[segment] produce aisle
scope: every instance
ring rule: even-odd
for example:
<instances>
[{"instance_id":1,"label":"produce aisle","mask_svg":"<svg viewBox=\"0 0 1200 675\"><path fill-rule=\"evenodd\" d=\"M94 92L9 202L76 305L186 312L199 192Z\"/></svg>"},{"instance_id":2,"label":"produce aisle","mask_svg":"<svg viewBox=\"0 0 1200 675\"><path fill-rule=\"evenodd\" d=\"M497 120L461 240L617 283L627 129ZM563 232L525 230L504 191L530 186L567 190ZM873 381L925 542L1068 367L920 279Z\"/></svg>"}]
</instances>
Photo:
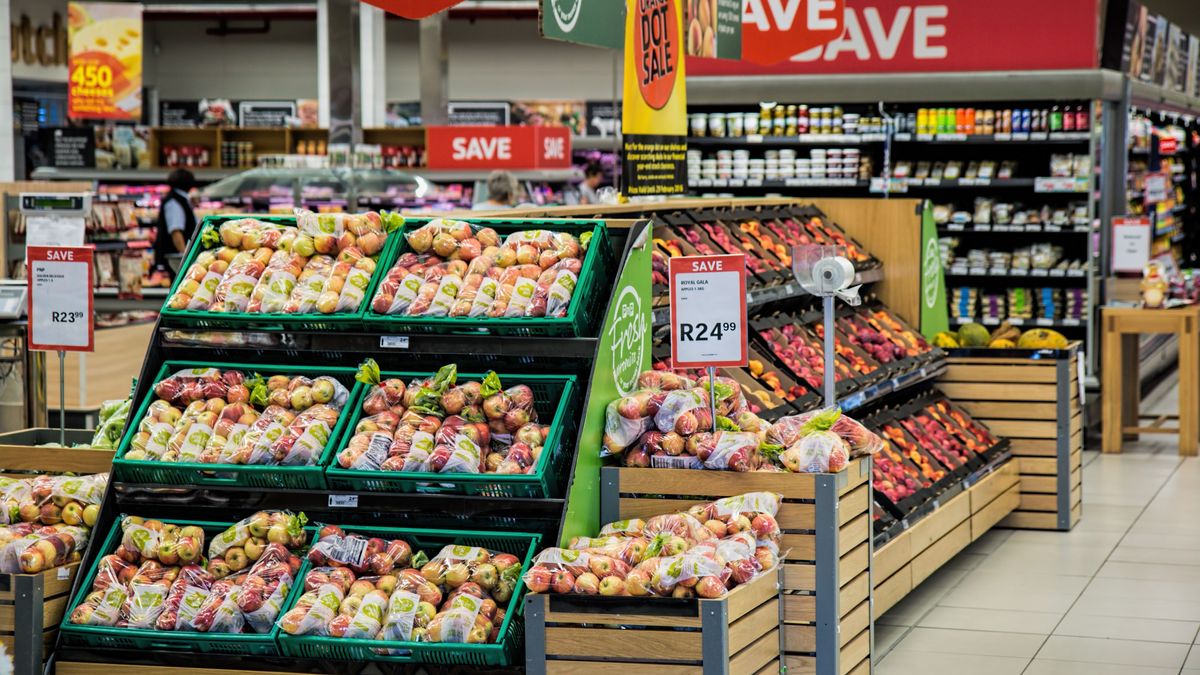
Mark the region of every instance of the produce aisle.
<instances>
[{"instance_id":1,"label":"produce aisle","mask_svg":"<svg viewBox=\"0 0 1200 675\"><path fill-rule=\"evenodd\" d=\"M1195 644L1200 630L1200 524L1193 515L1200 506L1200 460L1179 458L1171 441L1128 443L1122 455L1101 455L1089 449L1084 456L1085 518L1070 532L992 531L957 556L876 622L877 675L985 673L1000 675L1197 675L1200 671L1200 644ZM1176 383L1168 380L1152 410L1175 410Z\"/></svg>"}]
</instances>

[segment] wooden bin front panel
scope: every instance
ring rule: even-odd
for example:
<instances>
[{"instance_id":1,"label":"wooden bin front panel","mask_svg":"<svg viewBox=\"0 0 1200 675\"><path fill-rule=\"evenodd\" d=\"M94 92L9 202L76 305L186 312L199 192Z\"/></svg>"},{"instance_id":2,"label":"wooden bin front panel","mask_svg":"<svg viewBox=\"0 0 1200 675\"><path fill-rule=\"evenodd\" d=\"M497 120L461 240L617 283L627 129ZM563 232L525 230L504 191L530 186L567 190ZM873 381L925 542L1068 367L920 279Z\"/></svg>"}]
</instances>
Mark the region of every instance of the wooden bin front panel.
<instances>
[{"instance_id":1,"label":"wooden bin front panel","mask_svg":"<svg viewBox=\"0 0 1200 675\"><path fill-rule=\"evenodd\" d=\"M531 674L627 675L631 673L699 675L770 672L779 672L779 570L764 574L719 599L621 598L533 595L527 597L527 666Z\"/></svg>"},{"instance_id":2,"label":"wooden bin front panel","mask_svg":"<svg viewBox=\"0 0 1200 675\"><path fill-rule=\"evenodd\" d=\"M758 491L776 492L785 498L776 519L783 531L782 562L784 662L791 674L847 675L870 660L870 515L869 458L850 461L845 469L835 474L748 473L626 468L602 469L602 521L636 517L646 517L683 510L702 501ZM841 626L826 636L818 635L817 625Z\"/></svg>"},{"instance_id":3,"label":"wooden bin front panel","mask_svg":"<svg viewBox=\"0 0 1200 675\"><path fill-rule=\"evenodd\" d=\"M1078 377L1079 353L1075 351L1060 359L1037 359L998 357L952 357L937 386L975 418L985 424L996 434L1009 438L1011 451L1018 461L1021 480L1019 504L1016 510L1000 522L1000 526L1037 529L1071 529L1081 517L1082 482L1083 416ZM1060 512L1060 484L1069 494Z\"/></svg>"},{"instance_id":4,"label":"wooden bin front panel","mask_svg":"<svg viewBox=\"0 0 1200 675\"><path fill-rule=\"evenodd\" d=\"M35 634L42 644L41 661L45 660L54 643L80 563L76 562L61 567L49 569L35 575L17 574L0 574L0 643L17 664L24 663L25 650L33 646L28 638ZM17 589L29 589L40 582L41 589L40 599L21 597ZM33 626L25 623L25 616L33 617Z\"/></svg>"}]
</instances>

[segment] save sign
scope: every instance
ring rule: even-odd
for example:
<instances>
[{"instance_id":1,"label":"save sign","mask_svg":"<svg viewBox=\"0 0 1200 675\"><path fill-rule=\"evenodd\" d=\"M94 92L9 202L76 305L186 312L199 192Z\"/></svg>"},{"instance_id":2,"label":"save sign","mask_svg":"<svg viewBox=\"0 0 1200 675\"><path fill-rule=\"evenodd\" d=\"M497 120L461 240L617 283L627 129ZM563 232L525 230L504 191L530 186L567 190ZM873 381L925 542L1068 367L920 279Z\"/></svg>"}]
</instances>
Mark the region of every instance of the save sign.
<instances>
[{"instance_id":1,"label":"save sign","mask_svg":"<svg viewBox=\"0 0 1200 675\"><path fill-rule=\"evenodd\" d=\"M765 65L770 65L784 61L796 54L826 44L839 37L843 33L844 0L745 0L743 15L742 56L745 61Z\"/></svg>"},{"instance_id":2,"label":"save sign","mask_svg":"<svg viewBox=\"0 0 1200 675\"><path fill-rule=\"evenodd\" d=\"M730 255L677 257L669 259L672 361L675 368L719 367L738 367L747 365L747 316L745 282L746 272L744 255Z\"/></svg>"}]
</instances>

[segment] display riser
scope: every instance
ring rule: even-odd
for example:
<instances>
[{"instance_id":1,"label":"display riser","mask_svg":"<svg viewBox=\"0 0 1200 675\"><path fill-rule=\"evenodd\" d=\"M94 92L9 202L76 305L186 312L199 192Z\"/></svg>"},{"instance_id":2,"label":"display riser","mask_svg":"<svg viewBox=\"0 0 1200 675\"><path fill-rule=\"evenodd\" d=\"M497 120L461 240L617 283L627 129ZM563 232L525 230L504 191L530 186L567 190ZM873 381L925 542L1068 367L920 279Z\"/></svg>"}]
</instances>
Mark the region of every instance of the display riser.
<instances>
[{"instance_id":1,"label":"display riser","mask_svg":"<svg viewBox=\"0 0 1200 675\"><path fill-rule=\"evenodd\" d=\"M874 582L874 619L881 616L961 551L992 528L1017 507L1020 497L1018 461L1014 459L998 465L906 530L875 550L872 562Z\"/></svg>"},{"instance_id":2,"label":"display riser","mask_svg":"<svg viewBox=\"0 0 1200 675\"><path fill-rule=\"evenodd\" d=\"M969 354L952 353L947 369L940 377L938 386L974 417L1000 435L1010 439L1012 453L1017 459L1021 477L1021 495L1019 508L1001 524L1007 528L1069 530L1076 525L1082 515L1082 458L1084 421L1079 374L1080 345L1075 343L1068 349L1021 353L1018 349L1005 356L985 356L986 350L970 350Z\"/></svg>"},{"instance_id":3,"label":"display riser","mask_svg":"<svg viewBox=\"0 0 1200 675\"><path fill-rule=\"evenodd\" d=\"M591 675L625 675L632 671L653 673L660 669L681 675L735 675L739 673L779 673L781 568L777 568L729 592L721 599L611 598L541 595L526 596L527 668L529 675L584 673Z\"/></svg>"},{"instance_id":4,"label":"display riser","mask_svg":"<svg viewBox=\"0 0 1200 675\"><path fill-rule=\"evenodd\" d=\"M866 458L851 461L841 472L824 474L752 473L654 469L606 468L601 471L601 519L606 522L635 517L643 518L688 508L702 499L711 499L757 491L781 493L784 499L776 518L783 532L783 589L781 618L783 663L790 673L836 675L869 670L871 638L870 595L870 463Z\"/></svg>"}]
</instances>

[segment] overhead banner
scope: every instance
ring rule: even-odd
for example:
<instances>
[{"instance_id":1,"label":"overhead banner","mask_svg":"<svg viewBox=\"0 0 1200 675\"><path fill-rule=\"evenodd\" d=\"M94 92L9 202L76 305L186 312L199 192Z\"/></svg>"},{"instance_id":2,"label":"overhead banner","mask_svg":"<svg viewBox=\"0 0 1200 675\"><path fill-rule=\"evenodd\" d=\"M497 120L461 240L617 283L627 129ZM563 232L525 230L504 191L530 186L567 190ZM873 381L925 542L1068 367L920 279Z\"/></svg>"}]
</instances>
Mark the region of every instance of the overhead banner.
<instances>
[{"instance_id":1,"label":"overhead banner","mask_svg":"<svg viewBox=\"0 0 1200 675\"><path fill-rule=\"evenodd\" d=\"M102 119L124 121L140 121L142 114L142 72L143 38L142 5L138 3L94 2L71 2L68 7L69 23L69 41L68 116L73 119Z\"/></svg>"},{"instance_id":2,"label":"overhead banner","mask_svg":"<svg viewBox=\"0 0 1200 675\"><path fill-rule=\"evenodd\" d=\"M534 169L569 168L571 159L570 130L564 127L487 126L435 126L426 128L426 161L430 169L476 168L481 169Z\"/></svg>"},{"instance_id":3,"label":"overhead banner","mask_svg":"<svg viewBox=\"0 0 1200 675\"><path fill-rule=\"evenodd\" d=\"M743 51L788 46L787 60L772 65L694 58L688 66L690 75L787 74L825 74L1080 69L1096 68L1099 37L1099 0L1010 0L1001 6L985 2L923 2L919 0L844 0L843 28L829 44L791 49L786 36L792 27L813 25L825 31L829 19L824 6L836 0L747 0L743 17Z\"/></svg>"},{"instance_id":4,"label":"overhead banner","mask_svg":"<svg viewBox=\"0 0 1200 675\"><path fill-rule=\"evenodd\" d=\"M680 38L683 14L680 0L630 0L625 33L624 95L622 117L622 192L628 196L668 195L685 193L687 186L686 166L687 134L685 66Z\"/></svg>"},{"instance_id":5,"label":"overhead banner","mask_svg":"<svg viewBox=\"0 0 1200 675\"><path fill-rule=\"evenodd\" d=\"M625 30L625 2L621 0L539 0L539 29L542 36L546 38L566 41L584 45L619 49L624 45Z\"/></svg>"},{"instance_id":6,"label":"overhead banner","mask_svg":"<svg viewBox=\"0 0 1200 675\"><path fill-rule=\"evenodd\" d=\"M425 18L459 4L463 0L362 0L369 4L401 17L414 20Z\"/></svg>"},{"instance_id":7,"label":"overhead banner","mask_svg":"<svg viewBox=\"0 0 1200 675\"><path fill-rule=\"evenodd\" d=\"M756 64L771 65L786 61L799 53L803 53L826 44L840 37L844 31L845 0L789 0L782 2L767 0L747 0L744 16L742 58Z\"/></svg>"}]
</instances>

